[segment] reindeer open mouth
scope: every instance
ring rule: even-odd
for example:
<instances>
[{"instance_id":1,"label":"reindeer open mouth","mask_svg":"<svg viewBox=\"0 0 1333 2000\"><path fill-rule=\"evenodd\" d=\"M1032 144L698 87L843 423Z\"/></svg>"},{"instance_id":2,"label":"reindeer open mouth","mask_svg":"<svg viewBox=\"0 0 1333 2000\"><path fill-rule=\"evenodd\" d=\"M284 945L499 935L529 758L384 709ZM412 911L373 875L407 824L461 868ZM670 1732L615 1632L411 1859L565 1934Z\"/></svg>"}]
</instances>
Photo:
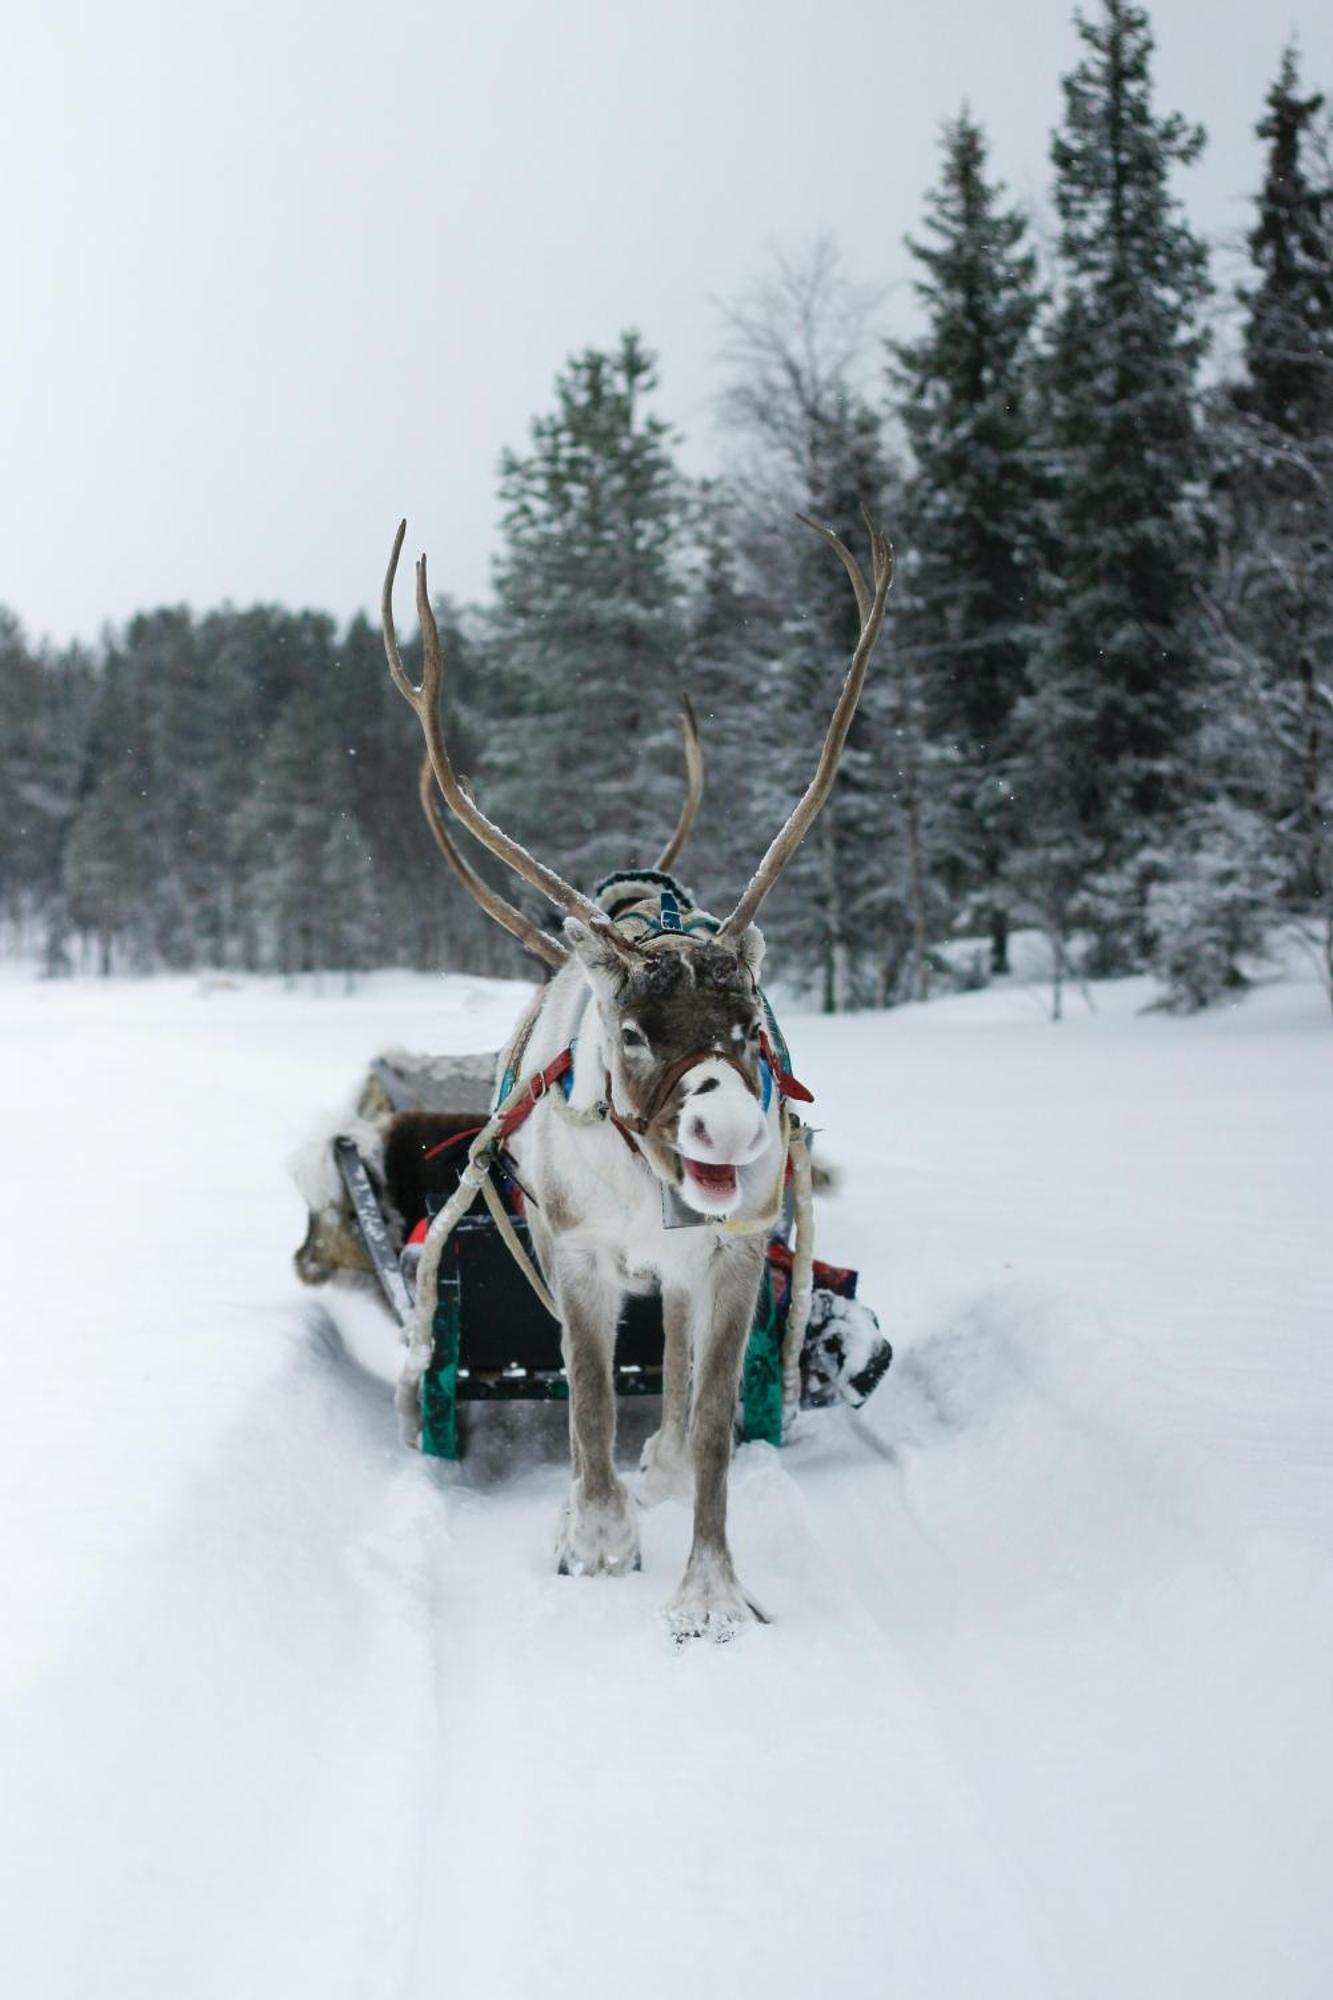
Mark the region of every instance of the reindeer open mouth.
<instances>
[{"instance_id":1,"label":"reindeer open mouth","mask_svg":"<svg viewBox=\"0 0 1333 2000\"><path fill-rule=\"evenodd\" d=\"M734 1164L710 1164L682 1154L682 1167L687 1178L709 1196L729 1201L737 1195L739 1184L739 1170Z\"/></svg>"},{"instance_id":2,"label":"reindeer open mouth","mask_svg":"<svg viewBox=\"0 0 1333 2000\"><path fill-rule=\"evenodd\" d=\"M643 1136L657 1156L660 1171L679 1172L680 1191L687 1204L704 1215L718 1217L731 1214L741 1195L740 1170L763 1154L769 1142L766 1115L767 1098L739 1058L712 1051L696 1051L675 1060L658 1079L643 1116L617 1119L625 1133Z\"/></svg>"}]
</instances>

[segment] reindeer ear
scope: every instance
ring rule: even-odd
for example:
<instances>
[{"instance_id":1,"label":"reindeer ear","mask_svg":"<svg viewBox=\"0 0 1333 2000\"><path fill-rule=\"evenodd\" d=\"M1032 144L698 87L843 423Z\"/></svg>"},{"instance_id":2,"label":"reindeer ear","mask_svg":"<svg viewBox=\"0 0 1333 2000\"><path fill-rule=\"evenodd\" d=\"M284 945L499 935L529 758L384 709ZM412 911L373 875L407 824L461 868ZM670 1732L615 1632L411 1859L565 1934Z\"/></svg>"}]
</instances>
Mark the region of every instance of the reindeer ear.
<instances>
[{"instance_id":1,"label":"reindeer ear","mask_svg":"<svg viewBox=\"0 0 1333 2000\"><path fill-rule=\"evenodd\" d=\"M755 924L749 924L736 944L739 955L757 984L766 948L764 936Z\"/></svg>"},{"instance_id":2,"label":"reindeer ear","mask_svg":"<svg viewBox=\"0 0 1333 2000\"><path fill-rule=\"evenodd\" d=\"M612 999L624 989L628 971L628 947L610 925L593 927L574 917L568 917L562 928L573 952L585 969L595 990Z\"/></svg>"}]
</instances>

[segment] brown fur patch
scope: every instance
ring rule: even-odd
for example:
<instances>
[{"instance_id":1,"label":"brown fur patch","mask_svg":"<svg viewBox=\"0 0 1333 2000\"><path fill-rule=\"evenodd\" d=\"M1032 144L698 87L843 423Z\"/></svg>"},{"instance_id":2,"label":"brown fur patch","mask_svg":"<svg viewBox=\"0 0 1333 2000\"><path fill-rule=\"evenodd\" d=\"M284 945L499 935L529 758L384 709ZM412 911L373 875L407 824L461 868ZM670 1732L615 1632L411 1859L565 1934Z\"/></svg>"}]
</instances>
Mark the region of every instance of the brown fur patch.
<instances>
[{"instance_id":1,"label":"brown fur patch","mask_svg":"<svg viewBox=\"0 0 1333 2000\"><path fill-rule=\"evenodd\" d=\"M657 1082L672 1065L687 1055L720 1053L741 1061L751 1087L758 1093L758 1048L748 1039L760 1016L755 978L739 954L715 943L659 938L642 953L642 963L634 967L617 998L621 1016L631 1018L648 1042L653 1067L625 1062L622 1070L634 1113L641 1116L652 1099ZM661 1115L672 1115L679 1106L679 1091L673 1092Z\"/></svg>"},{"instance_id":2,"label":"brown fur patch","mask_svg":"<svg viewBox=\"0 0 1333 2000\"><path fill-rule=\"evenodd\" d=\"M542 1205L546 1219L551 1229L560 1234L580 1226L584 1218L574 1207L568 1191L562 1182L553 1176L549 1176L544 1187Z\"/></svg>"}]
</instances>

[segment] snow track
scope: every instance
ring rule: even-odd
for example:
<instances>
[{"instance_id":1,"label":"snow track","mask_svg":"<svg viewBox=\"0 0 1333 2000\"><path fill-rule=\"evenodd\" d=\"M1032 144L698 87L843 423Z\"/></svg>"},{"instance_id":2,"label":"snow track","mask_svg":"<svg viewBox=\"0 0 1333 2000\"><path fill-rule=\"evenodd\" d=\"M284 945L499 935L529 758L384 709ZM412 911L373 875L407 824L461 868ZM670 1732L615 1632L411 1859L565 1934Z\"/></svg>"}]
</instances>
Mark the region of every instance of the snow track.
<instances>
[{"instance_id":1,"label":"snow track","mask_svg":"<svg viewBox=\"0 0 1333 2000\"><path fill-rule=\"evenodd\" d=\"M1203 1469L1165 1459L1147 1445L1099 1346L1014 1289L978 1303L963 1325L938 1330L907 1357L894 1396L790 1456L836 1561L855 1574L859 1598L907 1658L1009 1859L1026 1906L1043 1910L1063 1952L1059 1993L1094 1996L1318 1994L1327 1983L1327 1945L1314 1945L1333 1828L1329 1791L1328 1663L1333 1608L1327 1563L1235 1538ZM893 1475L870 1506L874 1459Z\"/></svg>"},{"instance_id":2,"label":"snow track","mask_svg":"<svg viewBox=\"0 0 1333 2000\"><path fill-rule=\"evenodd\" d=\"M652 1996L737 1989L795 1994L854 1986L864 1978L869 1936L885 1991L1026 1994L1046 1989L1031 1910L1014 1895L1004 1867L905 1662L845 1582L776 1453L758 1446L741 1455L733 1483L734 1544L742 1578L779 1621L726 1649L672 1649L658 1614L685 1563L688 1515L671 1507L644 1516L644 1571L627 1579L568 1580L554 1575L549 1550L566 1476L554 1467L526 1474L507 1490L451 1493L451 1537L441 1556L439 1812L413 1994L433 1992L442 1940L463 1992L564 1996L587 1991L590 1939L603 1966L632 1966L635 1991ZM947 1880L968 1918L941 1930L937 1886Z\"/></svg>"},{"instance_id":3,"label":"snow track","mask_svg":"<svg viewBox=\"0 0 1333 2000\"><path fill-rule=\"evenodd\" d=\"M230 1431L166 1535L103 1593L66 1656L18 1712L0 1792L0 1850L6 1857L6 1897L19 1942L5 1990L21 1995L190 1995L192 2000L275 1994L372 1995L400 1990L393 1971L415 1911L417 1850L434 1757L434 1675L425 1554L434 1522L420 1470L391 1450L381 1408L318 1332L257 1412Z\"/></svg>"},{"instance_id":4,"label":"snow track","mask_svg":"<svg viewBox=\"0 0 1333 2000\"><path fill-rule=\"evenodd\" d=\"M281 1292L280 1260L300 1231L279 1156L378 1039L476 1047L515 1006L503 989L398 981L346 1003L250 991L205 1004L184 985L114 990L107 1034L88 989L3 996L24 1061L5 1082L20 1119L67 1088L63 1130L136 1116L140 1142L81 1230L97 1284L69 1259L67 1217L34 1177L14 1195L23 1241L0 1358L0 1542L11 1623L0 1714L0 1991L33 2000L413 2000L678 1995L860 1993L906 1999L1323 2000L1331 1985L1333 1518L1324 1489L1333 1448L1328 1031L1300 995L1261 995L1231 1024L1140 1023L1114 1006L1062 1038L980 1001L800 1032L801 1053L851 1171L824 1224L830 1253L859 1261L900 1349L893 1373L866 1411L812 1414L793 1446L743 1450L733 1471L732 1532L740 1575L775 1620L728 1647L672 1650L658 1614L684 1566L689 1517L672 1505L643 1516L644 1571L622 1580L557 1578L551 1540L565 1481L565 1413L557 1405L475 1410L462 1469L407 1458L396 1440L387 1324L357 1301L329 1313ZM623 1405L621 1459L628 1474L653 1410ZM176 1146L180 1175L153 1186L143 1148ZM1207 1119L1226 1123L1225 1150L1199 1143ZM1067 1188L1049 1162L1078 1156Z\"/></svg>"}]
</instances>

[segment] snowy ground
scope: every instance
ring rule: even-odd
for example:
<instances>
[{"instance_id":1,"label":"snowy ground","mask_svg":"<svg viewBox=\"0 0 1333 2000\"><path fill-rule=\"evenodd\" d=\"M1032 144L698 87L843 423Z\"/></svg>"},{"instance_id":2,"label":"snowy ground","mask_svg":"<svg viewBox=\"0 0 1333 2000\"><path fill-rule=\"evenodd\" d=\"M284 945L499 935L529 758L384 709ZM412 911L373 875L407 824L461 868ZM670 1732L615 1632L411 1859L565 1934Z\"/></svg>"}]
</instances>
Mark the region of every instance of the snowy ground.
<instances>
[{"instance_id":1,"label":"snowy ground","mask_svg":"<svg viewBox=\"0 0 1333 2000\"><path fill-rule=\"evenodd\" d=\"M1104 987L1053 1028L1028 990L994 991L880 1017L786 1022L845 1182L822 1212L826 1253L857 1264L899 1350L894 1371L864 1414L823 1413L791 1449L743 1451L732 1480L740 1572L775 1620L731 1647L671 1653L655 1615L682 1564L688 1525L678 1508L646 1516L644 1573L621 1581L557 1579L548 1552L562 1481L563 1415L538 1408L481 1428L461 1478L401 1452L387 1385L393 1342L367 1308L329 1318L288 1274L302 1219L282 1165L315 1111L340 1099L374 1046L492 1047L520 1004L519 988L380 975L352 996L176 981L49 987L12 968L0 978L0 1085L8 1115L0 1432L0 1991L19 2000L323 2000L853 1993L913 2000L1220 2000L1333 1992L1333 1023L1316 989L1293 981L1193 1023L1140 1014L1143 986Z\"/></svg>"}]
</instances>

